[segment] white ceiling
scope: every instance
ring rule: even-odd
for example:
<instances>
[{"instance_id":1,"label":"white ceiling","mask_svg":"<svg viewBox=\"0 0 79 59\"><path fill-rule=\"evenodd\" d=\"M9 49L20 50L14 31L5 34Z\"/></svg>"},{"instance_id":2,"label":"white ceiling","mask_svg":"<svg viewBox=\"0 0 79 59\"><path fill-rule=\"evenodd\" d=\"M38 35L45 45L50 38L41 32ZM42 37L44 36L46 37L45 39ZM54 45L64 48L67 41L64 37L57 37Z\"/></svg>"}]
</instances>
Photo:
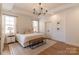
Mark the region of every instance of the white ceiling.
<instances>
[{"instance_id":1,"label":"white ceiling","mask_svg":"<svg viewBox=\"0 0 79 59\"><path fill-rule=\"evenodd\" d=\"M19 10L24 12L25 13L26 12L28 14L33 15L33 9L34 7L38 7L38 3L15 3L13 9L15 10ZM42 3L42 7L43 7L47 8L48 12L52 13L49 11L55 9L56 9L62 6L67 5L68 4L62 3Z\"/></svg>"},{"instance_id":2,"label":"white ceiling","mask_svg":"<svg viewBox=\"0 0 79 59\"><path fill-rule=\"evenodd\" d=\"M36 3L17 3L19 4L14 4L14 8L19 9L26 11L28 11L32 12L34 7L38 7L38 4ZM57 3L46 3L48 4L44 3L43 2L42 6L47 8L48 10L58 7L62 5L63 5L65 4Z\"/></svg>"},{"instance_id":3,"label":"white ceiling","mask_svg":"<svg viewBox=\"0 0 79 59\"><path fill-rule=\"evenodd\" d=\"M12 4L11 3L7 3L8 5L5 4L2 4L5 5L6 9L10 10L10 11L15 11L15 12L23 13L23 14L33 15L32 11L33 12L33 9L34 7L38 7L38 4L37 3L12 3ZM42 5L44 7L47 8L49 13L52 13L67 7L66 8L75 4L69 4L69 3L42 3ZM9 7L11 8L9 9ZM8 8L7 8L8 7ZM4 8L3 9L4 9Z\"/></svg>"}]
</instances>

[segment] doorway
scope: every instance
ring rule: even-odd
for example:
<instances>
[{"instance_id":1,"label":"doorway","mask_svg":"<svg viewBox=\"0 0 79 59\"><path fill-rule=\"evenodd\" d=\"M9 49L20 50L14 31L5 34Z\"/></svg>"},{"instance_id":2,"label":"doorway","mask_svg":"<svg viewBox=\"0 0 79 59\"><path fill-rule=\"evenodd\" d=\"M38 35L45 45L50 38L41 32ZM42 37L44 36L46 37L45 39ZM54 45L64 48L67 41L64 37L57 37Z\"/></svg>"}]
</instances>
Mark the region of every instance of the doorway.
<instances>
[{"instance_id":1,"label":"doorway","mask_svg":"<svg viewBox=\"0 0 79 59\"><path fill-rule=\"evenodd\" d=\"M52 22L48 21L49 22L45 22L45 31L46 37L47 35L49 39L50 37L51 39L53 30Z\"/></svg>"}]
</instances>

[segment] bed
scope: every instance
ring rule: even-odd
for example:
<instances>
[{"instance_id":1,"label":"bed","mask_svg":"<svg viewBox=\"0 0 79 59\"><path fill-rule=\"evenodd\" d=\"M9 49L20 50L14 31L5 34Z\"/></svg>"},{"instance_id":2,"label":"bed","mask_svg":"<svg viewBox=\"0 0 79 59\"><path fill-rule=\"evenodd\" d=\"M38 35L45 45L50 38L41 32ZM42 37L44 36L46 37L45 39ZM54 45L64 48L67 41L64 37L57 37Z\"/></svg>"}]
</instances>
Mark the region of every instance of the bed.
<instances>
[{"instance_id":1,"label":"bed","mask_svg":"<svg viewBox=\"0 0 79 59\"><path fill-rule=\"evenodd\" d=\"M21 46L25 47L29 45L29 41L32 40L37 39L35 38L45 37L44 33L31 33L29 34L16 34L16 39L21 45Z\"/></svg>"}]
</instances>

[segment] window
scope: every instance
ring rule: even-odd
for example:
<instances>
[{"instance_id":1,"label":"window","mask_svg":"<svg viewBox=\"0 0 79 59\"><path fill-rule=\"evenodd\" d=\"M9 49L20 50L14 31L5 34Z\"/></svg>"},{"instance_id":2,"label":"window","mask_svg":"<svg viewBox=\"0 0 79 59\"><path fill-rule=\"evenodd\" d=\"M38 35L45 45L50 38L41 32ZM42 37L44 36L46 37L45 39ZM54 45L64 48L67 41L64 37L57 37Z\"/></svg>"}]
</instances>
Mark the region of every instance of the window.
<instances>
[{"instance_id":1,"label":"window","mask_svg":"<svg viewBox=\"0 0 79 59\"><path fill-rule=\"evenodd\" d=\"M4 28L5 34L14 34L15 32L15 23L16 17L12 16L4 15L2 16L4 24Z\"/></svg>"},{"instance_id":2,"label":"window","mask_svg":"<svg viewBox=\"0 0 79 59\"><path fill-rule=\"evenodd\" d=\"M38 21L33 21L33 32L38 32L38 28L39 24Z\"/></svg>"}]
</instances>

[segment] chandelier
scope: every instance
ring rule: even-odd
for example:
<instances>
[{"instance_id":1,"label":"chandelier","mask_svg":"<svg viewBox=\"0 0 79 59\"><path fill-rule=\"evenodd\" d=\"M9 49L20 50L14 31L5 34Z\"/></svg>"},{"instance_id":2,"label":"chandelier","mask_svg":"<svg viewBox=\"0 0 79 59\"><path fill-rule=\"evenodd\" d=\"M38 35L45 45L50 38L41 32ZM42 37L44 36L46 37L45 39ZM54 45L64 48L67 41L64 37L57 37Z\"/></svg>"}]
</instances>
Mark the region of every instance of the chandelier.
<instances>
[{"instance_id":1,"label":"chandelier","mask_svg":"<svg viewBox=\"0 0 79 59\"><path fill-rule=\"evenodd\" d=\"M38 7L33 8L33 14L40 16L41 15L45 15L48 11L45 7L44 8L40 2L38 5Z\"/></svg>"}]
</instances>

